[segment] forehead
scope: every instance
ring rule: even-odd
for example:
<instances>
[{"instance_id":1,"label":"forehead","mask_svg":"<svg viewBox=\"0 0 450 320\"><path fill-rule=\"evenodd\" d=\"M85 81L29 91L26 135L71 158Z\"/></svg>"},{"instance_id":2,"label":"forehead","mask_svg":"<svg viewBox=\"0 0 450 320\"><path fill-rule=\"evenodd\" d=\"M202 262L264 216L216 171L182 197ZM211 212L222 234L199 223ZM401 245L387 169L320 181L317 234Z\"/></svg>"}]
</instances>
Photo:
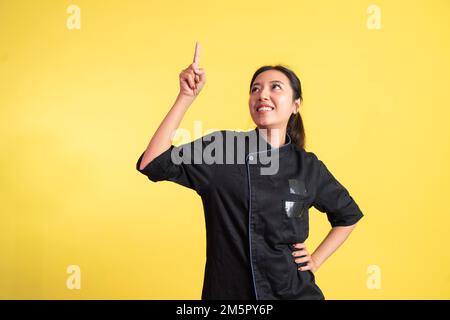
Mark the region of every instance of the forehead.
<instances>
[{"instance_id":1,"label":"forehead","mask_svg":"<svg viewBox=\"0 0 450 320\"><path fill-rule=\"evenodd\" d=\"M287 77L283 72L276 70L268 70L259 74L255 79L253 83L253 85L260 84L267 82L275 81L279 81L287 85L289 83L289 79Z\"/></svg>"}]
</instances>

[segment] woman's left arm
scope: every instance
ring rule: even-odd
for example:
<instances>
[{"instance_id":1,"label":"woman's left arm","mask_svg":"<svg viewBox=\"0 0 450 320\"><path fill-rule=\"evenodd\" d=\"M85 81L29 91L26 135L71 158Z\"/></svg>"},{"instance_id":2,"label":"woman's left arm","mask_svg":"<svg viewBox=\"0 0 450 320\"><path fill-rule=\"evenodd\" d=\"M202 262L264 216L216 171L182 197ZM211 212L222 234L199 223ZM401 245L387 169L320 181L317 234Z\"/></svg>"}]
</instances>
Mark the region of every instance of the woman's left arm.
<instances>
[{"instance_id":1,"label":"woman's left arm","mask_svg":"<svg viewBox=\"0 0 450 320\"><path fill-rule=\"evenodd\" d=\"M317 271L321 265L325 262L325 260L335 252L348 237L357 224L355 224L348 226L341 226L333 227L325 238L312 254L310 255L304 243L297 243L293 245L294 250L292 254L294 258L296 263L307 263L303 267L299 267L298 270L303 271L310 270L313 272Z\"/></svg>"}]
</instances>

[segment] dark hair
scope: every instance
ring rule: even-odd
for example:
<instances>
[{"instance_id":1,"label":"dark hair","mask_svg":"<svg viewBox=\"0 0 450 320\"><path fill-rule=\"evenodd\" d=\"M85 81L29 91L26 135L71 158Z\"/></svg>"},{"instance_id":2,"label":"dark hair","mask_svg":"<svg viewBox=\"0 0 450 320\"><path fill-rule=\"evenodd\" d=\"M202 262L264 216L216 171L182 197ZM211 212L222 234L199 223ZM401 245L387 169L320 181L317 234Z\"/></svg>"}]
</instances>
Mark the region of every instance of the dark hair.
<instances>
[{"instance_id":1,"label":"dark hair","mask_svg":"<svg viewBox=\"0 0 450 320\"><path fill-rule=\"evenodd\" d=\"M267 65L259 68L254 74L251 80L250 85L250 93L254 81L257 76L261 73L265 71L272 70L277 70L284 73L287 77L293 90L293 100L300 99L300 101L303 101L302 94L301 83L299 79L293 71L284 66L280 65ZM286 131L291 138L292 142L298 146L299 148L304 149L305 145L305 135L303 122L299 111L295 114L292 114L289 119L287 126Z\"/></svg>"}]
</instances>

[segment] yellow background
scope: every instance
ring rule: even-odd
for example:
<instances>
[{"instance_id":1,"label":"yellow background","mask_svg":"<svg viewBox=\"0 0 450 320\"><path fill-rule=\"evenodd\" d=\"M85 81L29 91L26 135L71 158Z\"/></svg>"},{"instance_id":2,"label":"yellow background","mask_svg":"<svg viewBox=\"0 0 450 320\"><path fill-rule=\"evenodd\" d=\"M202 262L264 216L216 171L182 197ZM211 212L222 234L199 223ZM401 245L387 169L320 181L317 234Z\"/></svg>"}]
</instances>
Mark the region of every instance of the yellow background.
<instances>
[{"instance_id":1,"label":"yellow background","mask_svg":"<svg viewBox=\"0 0 450 320\"><path fill-rule=\"evenodd\" d=\"M316 272L316 279L327 299L450 299L449 221L450 159L450 83L450 0L374 1L381 9L381 30L367 29L369 1L60 1L4 1L0 2L0 130L1 135L0 298L61 299L200 299L205 259L205 230L201 200L194 191L169 182L153 183L135 170L135 163L178 94L178 73L192 62L196 39L202 47L200 66L206 69L207 84L182 121L181 127L193 131L194 120L202 120L203 131L212 128L246 130L253 127L247 105L249 80L260 65L281 63L295 70L302 82L305 102L302 111L306 129L308 150L316 153L355 198L365 215L346 243ZM308 250L313 251L330 229L325 214L312 210ZM66 286L68 265L81 266L81 290L69 290ZM67 29L67 6L77 4L81 10L81 30ZM368 266L377 264L381 271L381 289L367 288Z\"/></svg>"}]
</instances>

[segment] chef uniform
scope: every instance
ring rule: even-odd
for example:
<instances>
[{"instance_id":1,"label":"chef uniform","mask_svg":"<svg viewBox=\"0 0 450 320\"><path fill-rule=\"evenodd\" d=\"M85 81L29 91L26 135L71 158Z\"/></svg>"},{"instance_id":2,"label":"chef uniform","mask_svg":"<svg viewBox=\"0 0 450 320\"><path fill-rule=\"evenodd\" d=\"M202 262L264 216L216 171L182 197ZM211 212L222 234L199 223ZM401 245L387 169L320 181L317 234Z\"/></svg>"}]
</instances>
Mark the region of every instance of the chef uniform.
<instances>
[{"instance_id":1,"label":"chef uniform","mask_svg":"<svg viewBox=\"0 0 450 320\"><path fill-rule=\"evenodd\" d=\"M353 225L364 215L345 187L338 182L320 159L313 152L307 152L292 142L290 136L286 134L285 144L273 149L258 128L245 132L225 130L216 131L181 146L172 146L154 159L143 169L139 169L143 154L138 159L136 169L153 181L171 181L195 190L201 197L204 210L207 242L206 261L202 294L202 299L324 299L323 293L316 284L313 272L298 270L299 265L294 261L292 244L304 242L309 234L309 208L313 206L320 211L325 213L332 227ZM214 141L224 149L217 148L211 153L219 160L215 163L198 161L198 157L210 147ZM278 159L278 170L267 174L267 170L275 161L268 164L267 159Z\"/></svg>"}]
</instances>

